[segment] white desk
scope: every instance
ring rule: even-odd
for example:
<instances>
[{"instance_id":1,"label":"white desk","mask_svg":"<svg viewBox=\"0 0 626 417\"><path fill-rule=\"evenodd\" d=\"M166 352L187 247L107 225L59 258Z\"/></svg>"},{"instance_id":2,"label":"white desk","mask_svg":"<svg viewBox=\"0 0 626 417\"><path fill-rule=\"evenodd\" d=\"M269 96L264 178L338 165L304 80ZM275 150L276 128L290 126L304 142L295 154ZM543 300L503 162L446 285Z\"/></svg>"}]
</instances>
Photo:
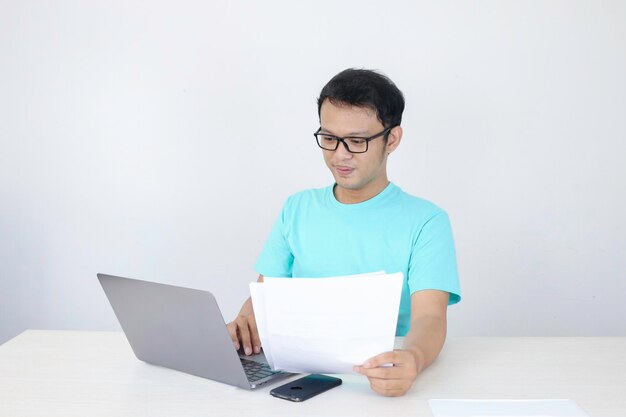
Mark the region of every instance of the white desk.
<instances>
[{"instance_id":1,"label":"white desk","mask_svg":"<svg viewBox=\"0 0 626 417\"><path fill-rule=\"evenodd\" d=\"M0 417L38 416L153 416L310 416L432 416L426 400L431 398L550 399L568 398L575 401L592 417L626 416L626 338L461 338L448 340L440 358L421 375L409 393L401 398L385 398L371 391L366 380L359 376L342 376L345 384L303 403L292 403L269 396L269 389L286 382L282 381L255 391L245 390L143 363L135 358L123 334L113 332L37 331L29 330L0 346Z\"/></svg>"}]
</instances>

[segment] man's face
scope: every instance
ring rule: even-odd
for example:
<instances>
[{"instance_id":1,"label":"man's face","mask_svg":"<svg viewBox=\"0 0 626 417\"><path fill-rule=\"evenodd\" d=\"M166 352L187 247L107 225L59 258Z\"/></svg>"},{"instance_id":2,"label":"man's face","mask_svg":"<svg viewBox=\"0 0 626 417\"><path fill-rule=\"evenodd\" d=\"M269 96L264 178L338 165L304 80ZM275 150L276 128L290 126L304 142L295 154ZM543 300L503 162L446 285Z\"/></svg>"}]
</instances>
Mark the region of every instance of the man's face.
<instances>
[{"instance_id":1,"label":"man's face","mask_svg":"<svg viewBox=\"0 0 626 417\"><path fill-rule=\"evenodd\" d=\"M341 142L335 151L323 150L323 154L326 164L331 171L337 184L342 190L336 190L336 194L346 190L350 193L355 192L362 192L367 195L369 191L373 191L372 195L366 196L369 198L381 191L388 183L386 171L387 148L384 138L382 136L370 141L367 152L357 154L349 153ZM382 131L384 127L377 117L375 111L367 108L341 104L334 104L326 99L321 105L320 116L321 132L341 137L351 136L370 137Z\"/></svg>"}]
</instances>

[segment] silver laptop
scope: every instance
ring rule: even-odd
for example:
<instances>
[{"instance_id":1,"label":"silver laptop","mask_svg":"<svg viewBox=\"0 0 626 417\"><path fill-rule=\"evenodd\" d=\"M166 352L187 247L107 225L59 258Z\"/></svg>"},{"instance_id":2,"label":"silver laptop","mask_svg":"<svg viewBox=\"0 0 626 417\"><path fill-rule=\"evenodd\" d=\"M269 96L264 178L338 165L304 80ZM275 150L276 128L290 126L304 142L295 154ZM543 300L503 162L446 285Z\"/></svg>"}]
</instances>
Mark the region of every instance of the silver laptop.
<instances>
[{"instance_id":1,"label":"silver laptop","mask_svg":"<svg viewBox=\"0 0 626 417\"><path fill-rule=\"evenodd\" d=\"M215 298L210 292L102 274L96 274L127 338L137 358L146 362L247 389L253 389L270 381L290 375L282 372L272 371L262 354L246 356L236 350L231 339Z\"/></svg>"}]
</instances>

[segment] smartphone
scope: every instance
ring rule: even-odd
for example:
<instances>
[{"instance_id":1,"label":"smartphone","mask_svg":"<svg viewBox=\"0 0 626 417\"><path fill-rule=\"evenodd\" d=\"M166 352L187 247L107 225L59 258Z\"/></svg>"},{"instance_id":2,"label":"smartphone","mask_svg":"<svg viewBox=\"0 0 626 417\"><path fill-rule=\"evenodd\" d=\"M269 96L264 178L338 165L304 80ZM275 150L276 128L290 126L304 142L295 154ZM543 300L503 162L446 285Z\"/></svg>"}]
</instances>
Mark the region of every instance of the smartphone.
<instances>
[{"instance_id":1,"label":"smartphone","mask_svg":"<svg viewBox=\"0 0 626 417\"><path fill-rule=\"evenodd\" d=\"M301 402L342 384L342 379L319 374L312 374L288 383L271 390L270 393L271 395L279 398L297 402Z\"/></svg>"}]
</instances>

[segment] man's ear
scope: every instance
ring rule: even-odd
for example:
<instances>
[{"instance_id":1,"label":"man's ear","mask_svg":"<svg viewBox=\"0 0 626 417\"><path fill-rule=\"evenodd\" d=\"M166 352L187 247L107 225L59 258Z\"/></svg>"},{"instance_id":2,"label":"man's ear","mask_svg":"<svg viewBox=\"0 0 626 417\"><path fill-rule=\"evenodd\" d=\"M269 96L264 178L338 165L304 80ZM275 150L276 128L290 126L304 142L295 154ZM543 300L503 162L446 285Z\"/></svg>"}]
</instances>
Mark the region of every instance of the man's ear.
<instances>
[{"instance_id":1,"label":"man's ear","mask_svg":"<svg viewBox=\"0 0 626 417\"><path fill-rule=\"evenodd\" d=\"M389 131L388 136L386 147L387 155L394 151L399 145L401 141L402 137L403 131L401 126L396 126Z\"/></svg>"}]
</instances>

